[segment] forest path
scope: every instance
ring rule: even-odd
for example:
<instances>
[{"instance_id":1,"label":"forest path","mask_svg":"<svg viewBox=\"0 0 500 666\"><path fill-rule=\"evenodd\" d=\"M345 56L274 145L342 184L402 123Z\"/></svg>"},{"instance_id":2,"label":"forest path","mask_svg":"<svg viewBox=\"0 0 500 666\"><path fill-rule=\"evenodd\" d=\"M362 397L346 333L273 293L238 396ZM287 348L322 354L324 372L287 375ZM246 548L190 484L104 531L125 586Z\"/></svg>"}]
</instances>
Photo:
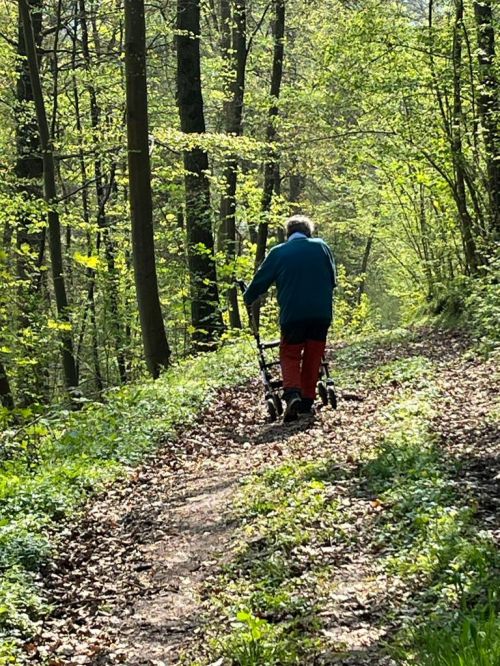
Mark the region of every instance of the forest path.
<instances>
[{"instance_id":1,"label":"forest path","mask_svg":"<svg viewBox=\"0 0 500 666\"><path fill-rule=\"evenodd\" d=\"M231 505L243 483L251 475L299 461L326 460L335 467L334 498L345 511L341 526L343 534L357 536L348 542L321 547L311 556L330 572L329 593L319 592L321 628L303 630L320 634L324 647L301 664L392 664L383 647L385 640L401 627L401 616L412 616L408 606L412 593L397 577L392 578L380 569L381 545L374 540L374 524L384 507L362 483L360 457L384 434L383 413L403 389L406 379L381 371L378 383L359 390L363 400L341 400L338 412L323 408L315 419L284 426L266 424L258 383L221 392L201 418L173 442L167 442L127 480L117 483L90 504L84 519L64 537L63 555L46 574L46 586L55 610L42 629L35 648L30 644L32 660L52 664L93 664L168 665L178 663L182 655L198 655L203 663L231 664L209 650L203 639L206 621L225 624L220 609L206 608L222 565L235 559L243 533ZM351 372L367 375L401 360L426 359L434 368L441 403L432 427L451 458L462 461L456 479L475 499L479 523L498 536L499 497L498 480L498 424L488 420L498 397L494 364L464 355L465 341L452 335L423 332L410 340L376 347L363 354ZM195 660L185 656L185 664Z\"/></svg>"}]
</instances>

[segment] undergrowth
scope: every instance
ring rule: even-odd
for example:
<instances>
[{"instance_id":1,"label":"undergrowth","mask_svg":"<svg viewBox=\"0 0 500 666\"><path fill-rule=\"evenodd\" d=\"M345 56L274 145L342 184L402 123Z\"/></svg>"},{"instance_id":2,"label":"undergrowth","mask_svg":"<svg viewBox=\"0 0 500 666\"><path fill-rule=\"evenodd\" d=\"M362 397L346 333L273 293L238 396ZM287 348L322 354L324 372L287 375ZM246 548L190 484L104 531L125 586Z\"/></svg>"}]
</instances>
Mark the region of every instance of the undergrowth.
<instances>
[{"instance_id":1,"label":"undergrowth","mask_svg":"<svg viewBox=\"0 0 500 666\"><path fill-rule=\"evenodd\" d=\"M500 350L500 328L498 324L500 316L500 291L499 286L500 264L500 252L497 251L482 268L481 275L475 278L463 276L458 277L448 286L445 294L435 305L438 323L453 329L461 327L465 329L474 336L476 348L485 355L489 355Z\"/></svg>"},{"instance_id":2,"label":"undergrowth","mask_svg":"<svg viewBox=\"0 0 500 666\"><path fill-rule=\"evenodd\" d=\"M79 412L59 411L18 429L4 430L0 442L0 588L0 664L14 663L16 646L35 630L36 621L48 611L36 582L38 570L54 552L60 523L74 514L90 494L99 490L115 478L124 475L154 449L160 438L173 437L176 428L191 421L210 399L216 389L243 382L256 373L250 346L244 341L186 361L168 371L156 382L150 381L110 391L102 404L92 403Z\"/></svg>"},{"instance_id":3,"label":"undergrowth","mask_svg":"<svg viewBox=\"0 0 500 666\"><path fill-rule=\"evenodd\" d=\"M458 463L443 450L432 428L442 398L432 362L421 356L372 363L371 352L380 349L380 340L374 345L360 343L340 352L343 377L355 372L368 387L393 385L396 396L382 415L371 449L352 452L355 458L360 456L361 464L345 467L325 453L316 460L294 460L252 478L243 489L234 510L240 526L231 561L206 590L207 618L218 618L207 625L204 647L199 647L198 659L188 658L187 664L211 663L222 656L231 664L243 666L322 663L321 659L348 656L344 646L328 638L323 613L335 589L335 572L343 557L352 550L377 552L371 575L402 582L407 594L400 596L397 584L378 622L391 629L379 647L399 663L426 666L490 666L499 665L499 603L495 591L500 589L500 562L490 534L477 525L475 500L457 481ZM364 501L379 508L361 524L353 506Z\"/></svg>"},{"instance_id":4,"label":"undergrowth","mask_svg":"<svg viewBox=\"0 0 500 666\"><path fill-rule=\"evenodd\" d=\"M489 533L479 529L475 519L475 499L465 493L455 479L456 463L445 456L432 433L431 425L438 396L432 383L419 391L413 392L393 405L387 414L386 433L372 460L368 461L364 473L368 486L390 510L383 513L374 537L381 551L391 553L384 558L384 567L389 574L407 581L413 594L407 607L395 609L393 620L401 619L401 628L389 649L404 663L432 666L492 666L497 663L493 655L498 654L498 637L493 629L499 622L499 603L494 591L500 589L500 560Z\"/></svg>"},{"instance_id":5,"label":"undergrowth","mask_svg":"<svg viewBox=\"0 0 500 666\"><path fill-rule=\"evenodd\" d=\"M389 628L383 647L398 663L422 666L497 666L499 662L499 616L500 562L489 532L478 527L475 498L457 482L457 462L446 453L433 430L442 398L434 365L426 356L389 353L409 335L402 331L354 343L336 354L335 374L343 386L349 378L358 380L370 391L390 386L395 395L378 420L369 449L352 447L348 462L315 448L302 459L294 459L247 480L232 511L240 526L228 562L204 592L209 621L196 655L185 655L186 664L211 664L221 659L236 666L287 666L314 663L348 654L345 646L329 637L325 609L335 618L336 572L350 553L372 553L370 576L403 583L390 594L378 623ZM4 575L0 587L0 664L15 663L15 645L36 629L36 621L48 611L36 585L38 569L53 553L58 526L81 506L86 497L142 460L161 437L173 435L176 427L194 418L216 388L238 383L255 373L251 345L246 341L184 363L159 380L110 392L106 404L90 405L79 413L62 412L3 435L3 461L0 470L0 567Z\"/></svg>"}]
</instances>

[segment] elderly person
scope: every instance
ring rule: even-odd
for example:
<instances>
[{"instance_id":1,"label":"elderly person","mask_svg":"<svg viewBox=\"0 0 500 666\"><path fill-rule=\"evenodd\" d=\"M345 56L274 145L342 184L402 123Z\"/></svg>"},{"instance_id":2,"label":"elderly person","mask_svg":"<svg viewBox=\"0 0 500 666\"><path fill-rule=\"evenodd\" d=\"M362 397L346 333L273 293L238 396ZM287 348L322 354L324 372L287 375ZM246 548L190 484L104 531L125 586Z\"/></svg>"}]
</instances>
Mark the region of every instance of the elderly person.
<instances>
[{"instance_id":1,"label":"elderly person","mask_svg":"<svg viewBox=\"0 0 500 666\"><path fill-rule=\"evenodd\" d=\"M286 226L287 241L273 248L262 263L244 295L245 302L248 306L268 290L272 283L276 283L280 315L281 338L280 357L286 406L284 417L285 422L295 420L299 413L311 413L316 393L316 389L322 357L324 353L328 329L332 319L332 309L333 291L336 285L336 272L332 252L324 241L318 238L312 238L314 226L310 219L300 214L287 219Z\"/></svg>"}]
</instances>

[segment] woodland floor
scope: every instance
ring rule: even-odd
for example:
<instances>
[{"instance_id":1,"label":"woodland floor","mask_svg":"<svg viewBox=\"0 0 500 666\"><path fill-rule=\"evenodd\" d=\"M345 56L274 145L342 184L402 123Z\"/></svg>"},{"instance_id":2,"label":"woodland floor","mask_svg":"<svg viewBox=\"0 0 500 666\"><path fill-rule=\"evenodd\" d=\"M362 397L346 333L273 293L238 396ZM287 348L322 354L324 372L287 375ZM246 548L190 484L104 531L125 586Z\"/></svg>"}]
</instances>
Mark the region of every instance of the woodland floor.
<instances>
[{"instance_id":1,"label":"woodland floor","mask_svg":"<svg viewBox=\"0 0 500 666\"><path fill-rule=\"evenodd\" d=\"M499 539L500 513L498 420L489 417L498 407L498 375L492 362L467 353L467 341L454 334L424 331L404 340L365 349L341 380L360 399L340 400L337 412L323 408L315 418L286 426L266 423L259 382L219 393L210 408L174 442L164 442L150 459L130 477L91 502L82 521L65 534L60 556L44 574L46 592L54 609L35 640L25 646L29 663L68 664L230 664L205 639L229 622L211 602L221 572L241 554L245 533L241 511L232 509L244 482L275 468L318 460L327 461L331 468L328 489L340 508L343 541L322 543L311 557L321 561L322 580L329 578L328 586L316 592L316 621L312 628L303 623L305 633L321 638L321 647L298 659L301 664L352 664L378 666L397 663L384 647L416 610L419 577L406 579L379 566L387 548L377 537L377 525L387 508L365 481L363 455L383 437L385 409L404 391L419 390L412 378L376 371L398 363L399 373L407 360L418 358L432 368L436 393L431 427L442 455L453 462L453 482L475 505L474 525ZM259 537L250 532L245 548L258 554ZM302 561L307 560L307 546L302 546Z\"/></svg>"}]
</instances>

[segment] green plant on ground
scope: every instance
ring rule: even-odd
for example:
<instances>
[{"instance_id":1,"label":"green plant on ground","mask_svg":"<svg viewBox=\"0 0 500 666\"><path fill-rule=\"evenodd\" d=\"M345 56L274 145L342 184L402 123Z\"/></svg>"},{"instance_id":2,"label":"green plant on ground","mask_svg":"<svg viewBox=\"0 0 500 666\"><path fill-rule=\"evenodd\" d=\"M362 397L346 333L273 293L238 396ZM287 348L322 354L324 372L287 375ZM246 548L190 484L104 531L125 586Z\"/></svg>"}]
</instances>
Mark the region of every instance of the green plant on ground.
<instances>
[{"instance_id":1,"label":"green plant on ground","mask_svg":"<svg viewBox=\"0 0 500 666\"><path fill-rule=\"evenodd\" d=\"M483 278L477 281L468 281L466 291L465 310L468 327L475 333L482 351L489 352L500 349L500 335L498 323L500 316L500 291L498 281L498 277L500 273L500 252L497 251L497 255L490 261L489 265L485 266Z\"/></svg>"},{"instance_id":2,"label":"green plant on ground","mask_svg":"<svg viewBox=\"0 0 500 666\"><path fill-rule=\"evenodd\" d=\"M463 494L452 480L457 467L437 446L431 429L436 393L430 384L411 395L404 395L390 407L386 416L385 436L364 467L363 474L368 484L387 508L377 525L375 540L390 551L382 563L387 571L405 579L413 579L417 585L413 604L419 609L409 625L400 632L393 647L394 653L406 661L414 653L414 663L427 666L492 666L497 663L499 644L497 629L500 621L493 591L500 588L500 559L489 534L478 531L472 500Z\"/></svg>"},{"instance_id":3,"label":"green plant on ground","mask_svg":"<svg viewBox=\"0 0 500 666\"><path fill-rule=\"evenodd\" d=\"M401 328L390 330L379 331L369 336L364 335L354 336L346 342L343 336L344 343L333 348L332 354L333 362L332 367L333 373L338 382L344 386L359 384L365 382L365 373L370 381L370 365L374 350L388 348L409 340L415 335L417 331Z\"/></svg>"},{"instance_id":4,"label":"green plant on ground","mask_svg":"<svg viewBox=\"0 0 500 666\"><path fill-rule=\"evenodd\" d=\"M218 649L237 666L286 666L299 663L297 653L293 641L286 637L280 629L263 619L257 617L247 610L238 611L235 619L232 623L232 632L221 643Z\"/></svg>"},{"instance_id":5,"label":"green plant on ground","mask_svg":"<svg viewBox=\"0 0 500 666\"><path fill-rule=\"evenodd\" d=\"M21 638L25 632L32 630L33 622L38 619L48 610L48 606L41 598L35 584L35 580L32 574L23 570L20 566L14 566L3 572L0 582L0 652L4 642L10 644L16 639Z\"/></svg>"},{"instance_id":6,"label":"green plant on ground","mask_svg":"<svg viewBox=\"0 0 500 666\"><path fill-rule=\"evenodd\" d=\"M497 666L500 662L500 618L495 600L493 598L489 603L483 606L478 606L468 612L462 612L446 626L439 628L426 627L421 634L415 637L419 652L418 663L422 666Z\"/></svg>"},{"instance_id":7,"label":"green plant on ground","mask_svg":"<svg viewBox=\"0 0 500 666\"><path fill-rule=\"evenodd\" d=\"M255 476L246 482L235 508L235 515L241 520L240 536L235 546L234 557L217 579L211 592L210 606L226 619L226 631L220 626L213 628L217 637L213 644L212 658L224 653L235 664L302 664L321 650L319 602L316 592L316 582L324 567L318 554L321 547L345 539L344 531L339 526L338 502L333 498L333 484L342 473L328 461L287 463Z\"/></svg>"},{"instance_id":8,"label":"green plant on ground","mask_svg":"<svg viewBox=\"0 0 500 666\"><path fill-rule=\"evenodd\" d=\"M367 538L378 553L375 566L382 576L401 583L411 593L402 600L397 597L387 606L386 617L379 621L400 624L400 632L388 639L387 650L402 662L425 666L482 666L485 654L496 654L497 607L491 604L491 591L500 588L499 563L490 535L479 530L473 497L456 482L459 465L444 449L433 429L440 410L441 393L432 362L423 356L406 356L377 366L370 356L371 343L359 344L355 350L339 351L340 364L359 376L366 367L365 379L379 385L397 385L393 400L386 406L374 431L373 445L359 452L361 465L345 466L335 459L293 460L259 474L246 481L234 511L241 524L232 559L207 593L218 624L210 628L216 639L208 663L223 654L234 663L274 663L269 643L279 650L285 641L291 641L299 663L313 663L328 649L341 650L340 644L331 645L322 633L324 604L329 602L334 574L330 559L322 560L322 551L338 554L365 547ZM369 500L380 508L358 532L348 528L360 519L350 504ZM256 620L265 637L255 643L246 622L233 624L242 609ZM375 343L375 356L378 360L380 344L400 344L386 341ZM432 642L442 650L437 657L432 655ZM348 493L345 503L339 485ZM392 357L384 348L381 358Z\"/></svg>"},{"instance_id":9,"label":"green plant on ground","mask_svg":"<svg viewBox=\"0 0 500 666\"><path fill-rule=\"evenodd\" d=\"M2 578L0 585L0 664L9 663L10 655L16 654L13 645L33 631L35 621L46 609L31 572L36 572L52 554L57 539L58 523L71 517L91 493L98 491L118 476L123 476L163 439L174 436L176 428L191 421L209 401L216 389L237 384L256 374L253 356L247 342L243 340L236 344L223 347L218 351L186 360L168 371L159 380L109 391L105 403L92 403L75 413L60 409L33 424L28 423L17 431L13 429L3 432L0 451L4 454L0 466L0 571Z\"/></svg>"},{"instance_id":10,"label":"green plant on ground","mask_svg":"<svg viewBox=\"0 0 500 666\"><path fill-rule=\"evenodd\" d=\"M397 359L386 364L377 366L376 368L368 372L368 377L371 383L377 386L381 385L389 381L398 384L406 384L408 383L421 385L429 382L433 374L433 364L427 357L418 355L402 359Z\"/></svg>"}]
</instances>

